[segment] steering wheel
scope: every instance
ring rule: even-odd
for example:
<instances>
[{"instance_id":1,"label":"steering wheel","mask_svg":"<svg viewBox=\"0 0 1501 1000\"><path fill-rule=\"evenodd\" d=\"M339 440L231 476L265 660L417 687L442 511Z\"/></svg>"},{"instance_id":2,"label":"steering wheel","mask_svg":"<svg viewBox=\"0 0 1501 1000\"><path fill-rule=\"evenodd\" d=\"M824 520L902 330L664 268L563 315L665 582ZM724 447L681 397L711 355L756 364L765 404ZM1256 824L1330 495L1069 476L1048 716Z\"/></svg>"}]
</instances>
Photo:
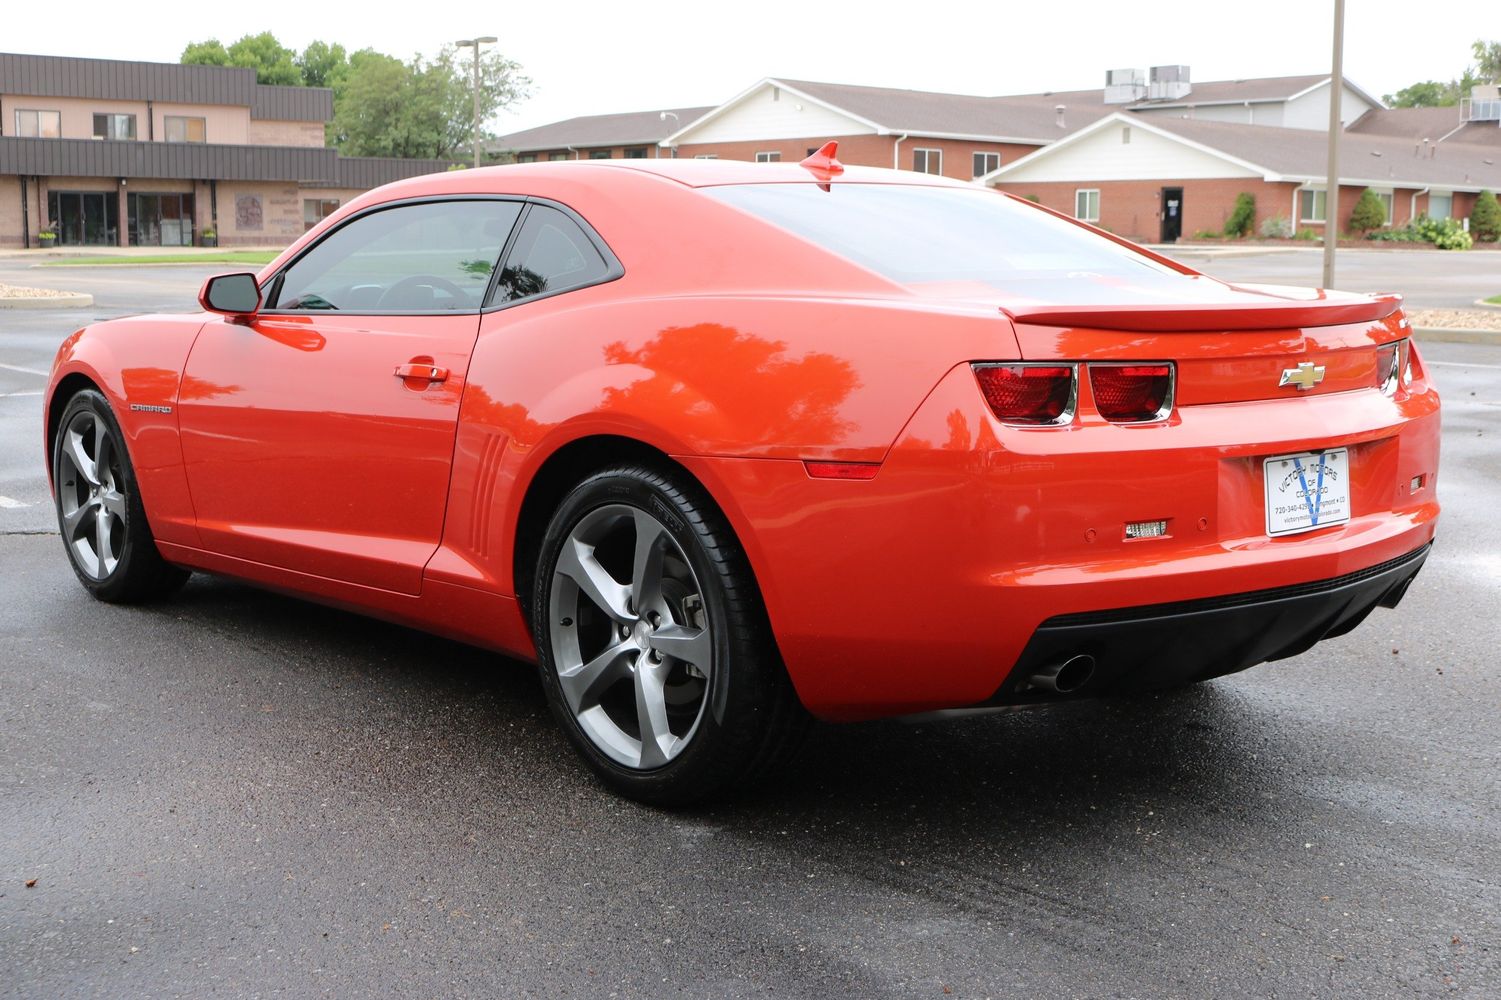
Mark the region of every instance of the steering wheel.
<instances>
[{"instance_id":1,"label":"steering wheel","mask_svg":"<svg viewBox=\"0 0 1501 1000\"><path fill-rule=\"evenodd\" d=\"M451 295L457 303L469 304L470 298L467 292L449 280L433 275L419 274L402 278L383 293L377 304L377 308L388 307L400 308L401 297L416 287L423 285L431 285L444 291Z\"/></svg>"}]
</instances>

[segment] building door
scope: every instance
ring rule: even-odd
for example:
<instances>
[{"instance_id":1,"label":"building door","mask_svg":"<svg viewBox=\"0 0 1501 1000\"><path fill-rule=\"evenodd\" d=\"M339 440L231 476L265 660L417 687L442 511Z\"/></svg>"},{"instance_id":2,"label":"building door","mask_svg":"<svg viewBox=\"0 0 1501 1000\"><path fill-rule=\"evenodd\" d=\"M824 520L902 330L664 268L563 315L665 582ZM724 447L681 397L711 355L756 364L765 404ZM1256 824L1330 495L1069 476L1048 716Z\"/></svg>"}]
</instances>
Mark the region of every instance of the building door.
<instances>
[{"instance_id":1,"label":"building door","mask_svg":"<svg viewBox=\"0 0 1501 1000\"><path fill-rule=\"evenodd\" d=\"M51 191L48 197L48 214L60 245L116 245L118 231L118 202L115 192L85 192Z\"/></svg>"},{"instance_id":2,"label":"building door","mask_svg":"<svg viewBox=\"0 0 1501 1000\"><path fill-rule=\"evenodd\" d=\"M146 246L190 246L193 241L193 194L140 194L132 193L129 198L131 244Z\"/></svg>"},{"instance_id":3,"label":"building door","mask_svg":"<svg viewBox=\"0 0 1501 1000\"><path fill-rule=\"evenodd\" d=\"M1182 187L1166 187L1161 190L1160 231L1160 241L1164 243L1176 242L1182 236L1183 191Z\"/></svg>"}]
</instances>

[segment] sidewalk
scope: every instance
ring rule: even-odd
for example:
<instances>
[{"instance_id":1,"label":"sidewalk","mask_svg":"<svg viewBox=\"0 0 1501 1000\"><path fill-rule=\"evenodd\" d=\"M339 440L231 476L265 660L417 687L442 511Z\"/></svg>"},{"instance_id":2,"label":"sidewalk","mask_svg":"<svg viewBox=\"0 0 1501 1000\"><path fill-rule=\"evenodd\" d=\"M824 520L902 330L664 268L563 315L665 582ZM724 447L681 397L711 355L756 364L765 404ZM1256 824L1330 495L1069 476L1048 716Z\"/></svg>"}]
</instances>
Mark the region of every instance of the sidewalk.
<instances>
[{"instance_id":1,"label":"sidewalk","mask_svg":"<svg viewBox=\"0 0 1501 1000\"><path fill-rule=\"evenodd\" d=\"M251 252L267 252L278 253L285 248L285 244L259 246L199 247L119 246L56 246L49 250L8 248L0 249L0 260L13 260L22 259L37 262L62 258L75 258L95 256L110 257L151 257L169 254L187 256L212 256L226 253Z\"/></svg>"}]
</instances>

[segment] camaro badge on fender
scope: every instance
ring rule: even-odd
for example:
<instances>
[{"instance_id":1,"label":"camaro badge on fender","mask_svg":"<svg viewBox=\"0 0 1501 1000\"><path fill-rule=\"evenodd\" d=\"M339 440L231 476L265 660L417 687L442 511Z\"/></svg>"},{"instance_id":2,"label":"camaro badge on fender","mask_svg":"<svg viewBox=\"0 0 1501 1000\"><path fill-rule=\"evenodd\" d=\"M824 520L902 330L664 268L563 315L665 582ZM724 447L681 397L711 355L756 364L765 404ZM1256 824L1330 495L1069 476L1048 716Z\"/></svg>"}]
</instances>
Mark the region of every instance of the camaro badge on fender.
<instances>
[{"instance_id":1,"label":"camaro badge on fender","mask_svg":"<svg viewBox=\"0 0 1501 1000\"><path fill-rule=\"evenodd\" d=\"M1297 367L1283 370L1278 388L1293 384L1301 391L1309 391L1323 380L1325 373L1325 366L1316 366L1310 362L1301 362Z\"/></svg>"},{"instance_id":2,"label":"camaro badge on fender","mask_svg":"<svg viewBox=\"0 0 1501 1000\"><path fill-rule=\"evenodd\" d=\"M138 412L147 412L167 414L172 413L172 407L163 405L142 404L132 403L129 406L130 410Z\"/></svg>"}]
</instances>

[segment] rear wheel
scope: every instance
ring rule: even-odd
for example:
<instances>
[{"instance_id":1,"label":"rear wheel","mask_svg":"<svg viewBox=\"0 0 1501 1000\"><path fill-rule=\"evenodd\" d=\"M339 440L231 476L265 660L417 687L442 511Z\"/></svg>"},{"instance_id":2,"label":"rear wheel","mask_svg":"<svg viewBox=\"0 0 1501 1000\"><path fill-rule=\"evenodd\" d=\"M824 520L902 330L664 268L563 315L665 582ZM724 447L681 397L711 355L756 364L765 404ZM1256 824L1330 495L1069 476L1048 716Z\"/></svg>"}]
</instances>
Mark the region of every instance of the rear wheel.
<instances>
[{"instance_id":1,"label":"rear wheel","mask_svg":"<svg viewBox=\"0 0 1501 1000\"><path fill-rule=\"evenodd\" d=\"M189 577L187 571L167 563L158 551L148 525L133 470L122 435L104 396L93 389L76 393L65 405L53 445L54 496L60 531L75 573L89 593L106 602L132 603L161 598L176 590Z\"/></svg>"},{"instance_id":2,"label":"rear wheel","mask_svg":"<svg viewBox=\"0 0 1501 1000\"><path fill-rule=\"evenodd\" d=\"M688 477L634 464L596 473L570 491L553 517L543 541L533 597L533 629L550 706L581 755L608 784L630 797L658 804L688 803L745 784L772 769L793 751L807 721L779 659L746 560L722 516Z\"/></svg>"}]
</instances>

